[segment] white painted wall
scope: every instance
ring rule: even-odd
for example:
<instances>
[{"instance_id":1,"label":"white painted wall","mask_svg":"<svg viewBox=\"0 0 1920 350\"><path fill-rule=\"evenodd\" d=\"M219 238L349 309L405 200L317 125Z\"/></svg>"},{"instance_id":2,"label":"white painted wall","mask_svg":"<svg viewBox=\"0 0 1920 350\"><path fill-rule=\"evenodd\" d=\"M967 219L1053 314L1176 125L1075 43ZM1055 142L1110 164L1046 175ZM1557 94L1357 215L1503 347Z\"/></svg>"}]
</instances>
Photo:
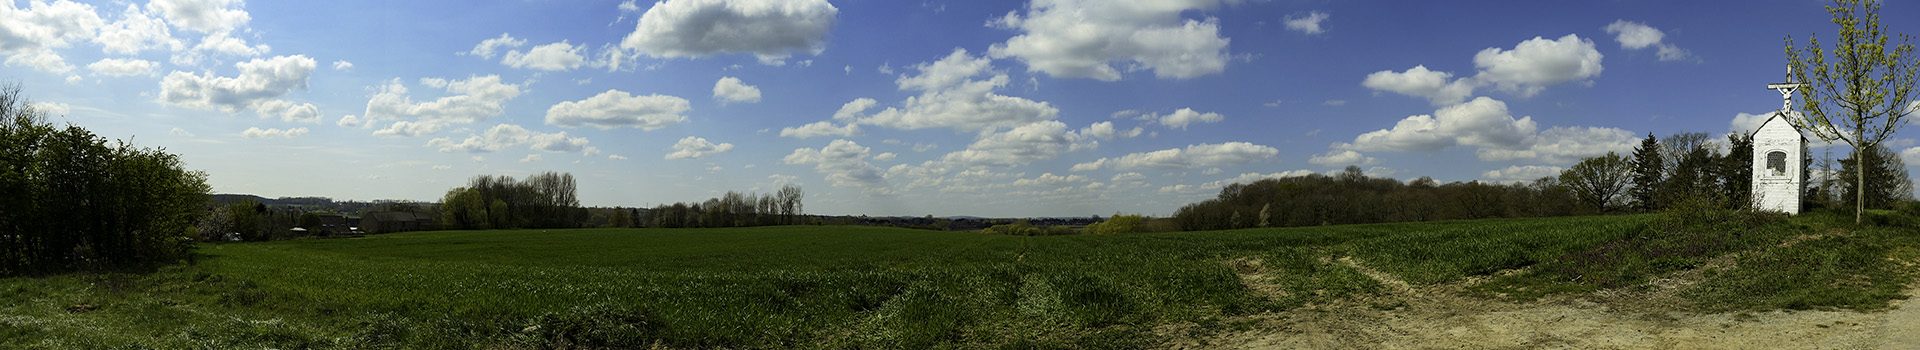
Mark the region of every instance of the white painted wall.
<instances>
[{"instance_id":1,"label":"white painted wall","mask_svg":"<svg viewBox=\"0 0 1920 350\"><path fill-rule=\"evenodd\" d=\"M1752 167L1753 181L1753 199L1757 209L1797 214L1801 212L1802 205L1801 198L1806 178L1803 162L1807 149L1804 137L1782 116L1776 112L1755 131ZM1774 152L1785 152L1785 168L1782 174L1777 175L1767 166L1768 155Z\"/></svg>"}]
</instances>

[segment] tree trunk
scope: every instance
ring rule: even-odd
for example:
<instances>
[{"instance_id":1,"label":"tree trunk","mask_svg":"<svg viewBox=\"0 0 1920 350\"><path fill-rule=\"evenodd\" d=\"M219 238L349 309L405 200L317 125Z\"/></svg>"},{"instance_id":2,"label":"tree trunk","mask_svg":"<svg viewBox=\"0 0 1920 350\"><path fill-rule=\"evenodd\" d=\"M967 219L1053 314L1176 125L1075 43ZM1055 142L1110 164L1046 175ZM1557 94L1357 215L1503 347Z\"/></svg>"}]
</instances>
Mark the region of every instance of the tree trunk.
<instances>
[{"instance_id":1,"label":"tree trunk","mask_svg":"<svg viewBox=\"0 0 1920 350\"><path fill-rule=\"evenodd\" d=\"M1854 158L1856 161L1856 225L1863 224L1864 208L1864 197L1866 184L1864 180L1864 175L1866 171L1865 164L1863 149L1856 148Z\"/></svg>"}]
</instances>

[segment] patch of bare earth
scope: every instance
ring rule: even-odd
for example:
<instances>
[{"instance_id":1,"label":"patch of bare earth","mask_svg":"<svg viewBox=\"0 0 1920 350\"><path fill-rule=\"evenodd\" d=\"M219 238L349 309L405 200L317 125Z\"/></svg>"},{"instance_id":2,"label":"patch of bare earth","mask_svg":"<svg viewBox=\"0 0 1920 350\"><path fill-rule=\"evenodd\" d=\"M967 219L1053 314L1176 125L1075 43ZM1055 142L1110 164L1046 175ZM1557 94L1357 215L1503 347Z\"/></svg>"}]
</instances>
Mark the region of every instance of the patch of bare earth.
<instances>
[{"instance_id":1,"label":"patch of bare earth","mask_svg":"<svg viewBox=\"0 0 1920 350\"><path fill-rule=\"evenodd\" d=\"M1478 278L1456 283L1427 286L1411 284L1347 256L1336 261L1381 282L1384 292L1235 320L1236 330L1204 339L1183 339L1170 346L1177 348L1280 349L1537 349L1541 348L1606 349L1920 349L1920 305L1907 306L1915 301L1898 301L1890 312L1819 311L1705 314L1690 312L1677 291L1698 281L1699 272L1678 273L1630 290L1611 290L1578 296L1549 298L1532 302L1511 302L1467 295L1466 289L1487 279ZM1267 276L1243 276L1243 281L1256 288ZM1239 272L1259 271L1241 260ZM1728 264L1733 257L1723 257L1707 265Z\"/></svg>"}]
</instances>

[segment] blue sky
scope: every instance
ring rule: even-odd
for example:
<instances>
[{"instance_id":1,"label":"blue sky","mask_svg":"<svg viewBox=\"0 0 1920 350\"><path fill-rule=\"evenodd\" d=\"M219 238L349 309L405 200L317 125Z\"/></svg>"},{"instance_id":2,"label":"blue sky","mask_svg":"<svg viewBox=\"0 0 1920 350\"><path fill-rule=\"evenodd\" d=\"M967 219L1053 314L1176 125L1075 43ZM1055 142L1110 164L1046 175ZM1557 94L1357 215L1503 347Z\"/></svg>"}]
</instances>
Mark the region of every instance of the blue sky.
<instances>
[{"instance_id":1,"label":"blue sky","mask_svg":"<svg viewBox=\"0 0 1920 350\"><path fill-rule=\"evenodd\" d=\"M190 168L207 171L217 193L432 201L473 175L564 171L578 175L585 205L640 206L705 199L727 190L768 192L787 182L805 187L813 214L1071 216L1121 212L1163 214L1216 193L1221 184L1360 166L1377 175L1457 181L1511 181L1547 176L1583 157L1629 149L1642 135L1697 131L1721 136L1780 106L1778 95L1762 87L1783 78L1782 38L1834 33L1819 1L1408 2L1400 1L835 1L805 0L270 2L183 0L91 2L7 0L0 8L0 80L18 82L41 109L101 134L180 153ZM1895 32L1920 33L1906 3L1893 3L1884 22ZM1915 165L1920 154L1909 129L1891 143Z\"/></svg>"}]
</instances>

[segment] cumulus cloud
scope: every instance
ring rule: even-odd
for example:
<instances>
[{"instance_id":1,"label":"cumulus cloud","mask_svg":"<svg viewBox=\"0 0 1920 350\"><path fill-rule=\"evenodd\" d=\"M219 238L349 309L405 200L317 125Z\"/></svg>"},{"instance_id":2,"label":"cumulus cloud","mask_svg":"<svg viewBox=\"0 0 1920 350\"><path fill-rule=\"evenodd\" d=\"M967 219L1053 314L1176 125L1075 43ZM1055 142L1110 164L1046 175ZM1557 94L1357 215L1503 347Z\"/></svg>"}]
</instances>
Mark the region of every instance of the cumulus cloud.
<instances>
[{"instance_id":1,"label":"cumulus cloud","mask_svg":"<svg viewBox=\"0 0 1920 350\"><path fill-rule=\"evenodd\" d=\"M1602 155L1611 152L1623 154L1629 153L1637 143L1637 139L1633 133L1622 129L1602 127L1554 127L1532 137L1521 146L1504 148L1491 147L1478 149L1475 153L1479 159L1491 161L1514 160L1525 159L1551 163L1564 164L1572 163L1585 158Z\"/></svg>"},{"instance_id":2,"label":"cumulus cloud","mask_svg":"<svg viewBox=\"0 0 1920 350\"><path fill-rule=\"evenodd\" d=\"M40 101L28 104L32 109L42 114L56 116L67 115L71 113L72 107L66 103Z\"/></svg>"},{"instance_id":3,"label":"cumulus cloud","mask_svg":"<svg viewBox=\"0 0 1920 350\"><path fill-rule=\"evenodd\" d=\"M727 76L717 80L712 90L714 98L724 103L758 103L761 99L761 91L757 87L746 84L740 79L735 77Z\"/></svg>"},{"instance_id":4,"label":"cumulus cloud","mask_svg":"<svg viewBox=\"0 0 1920 350\"><path fill-rule=\"evenodd\" d=\"M215 109L230 113L243 109L251 109L263 116L277 116L287 121L318 122L318 108L309 103L294 103L280 98L297 89L305 89L316 64L314 60L303 55L293 55L251 60L234 64L240 74L236 76L218 76L209 72L198 74L176 71L161 79L160 101L176 106L197 109Z\"/></svg>"},{"instance_id":5,"label":"cumulus cloud","mask_svg":"<svg viewBox=\"0 0 1920 350\"><path fill-rule=\"evenodd\" d=\"M1505 183L1530 182L1537 179L1545 177L1557 177L1565 168L1554 166L1530 165L1523 166L1511 166L1501 169L1490 170L1483 173L1482 178L1489 181Z\"/></svg>"},{"instance_id":6,"label":"cumulus cloud","mask_svg":"<svg viewBox=\"0 0 1920 350\"><path fill-rule=\"evenodd\" d=\"M149 10L160 14L172 25L187 31L210 34L230 33L246 25L250 20L250 16L245 10L240 8L243 3L239 0L153 0L148 5Z\"/></svg>"},{"instance_id":7,"label":"cumulus cloud","mask_svg":"<svg viewBox=\"0 0 1920 350\"><path fill-rule=\"evenodd\" d=\"M965 149L947 154L941 160L959 164L998 166L1024 165L1039 160L1053 159L1064 152L1093 146L1085 139L1069 129L1064 123L1057 121L1043 121L1016 127L1004 132L988 134L975 141Z\"/></svg>"},{"instance_id":8,"label":"cumulus cloud","mask_svg":"<svg viewBox=\"0 0 1920 350\"><path fill-rule=\"evenodd\" d=\"M1157 168L1162 169L1198 169L1239 165L1273 158L1279 152L1276 148L1244 142L1227 142L1229 143L1188 145L1184 148L1173 148L1149 152L1134 153L1112 158L1101 158L1092 162L1082 163L1073 166L1074 171L1086 171L1104 168L1121 169Z\"/></svg>"},{"instance_id":9,"label":"cumulus cloud","mask_svg":"<svg viewBox=\"0 0 1920 350\"><path fill-rule=\"evenodd\" d=\"M1087 182L1089 179L1081 175L1058 175L1050 173L1045 173L1033 178L1024 178L1018 179L1013 182L1013 186L1028 187L1046 187L1066 185L1070 184Z\"/></svg>"},{"instance_id":10,"label":"cumulus cloud","mask_svg":"<svg viewBox=\"0 0 1920 350\"><path fill-rule=\"evenodd\" d=\"M994 58L1016 58L1028 65L1028 70L1063 78L1089 78L1106 81L1121 80L1123 73L1119 65L1129 71L1152 70L1156 77L1178 79L1198 77L1224 71L1229 60L1229 39L1221 36L1218 21L1212 18L1202 20L1185 18L1183 14L1214 9L1228 0L1197 0L1174 3L1160 2L1114 2L1083 0L1036 0L1030 2L1024 14L1013 12L991 22L991 26L1016 30L1021 34L990 47L989 52Z\"/></svg>"},{"instance_id":11,"label":"cumulus cloud","mask_svg":"<svg viewBox=\"0 0 1920 350\"><path fill-rule=\"evenodd\" d=\"M803 139L817 137L826 137L830 136L843 138L858 135L860 132L858 125L854 124L849 124L838 126L829 121L820 121L796 127L788 127L784 128L779 132L779 136L783 137L798 138Z\"/></svg>"},{"instance_id":12,"label":"cumulus cloud","mask_svg":"<svg viewBox=\"0 0 1920 350\"><path fill-rule=\"evenodd\" d=\"M1268 173L1260 173L1254 172L1244 173L1234 177L1205 183L1198 186L1198 189L1217 189L1234 184L1246 184L1255 182L1266 179L1280 179L1292 177L1301 177L1315 174L1315 172L1308 170L1292 170L1287 171Z\"/></svg>"},{"instance_id":13,"label":"cumulus cloud","mask_svg":"<svg viewBox=\"0 0 1920 350\"><path fill-rule=\"evenodd\" d=\"M574 46L567 41L553 43L536 46L524 52L517 50L508 51L501 60L501 64L515 68L549 71L565 71L575 69L583 65L586 61L583 53L584 47ZM474 50L480 50L477 46Z\"/></svg>"},{"instance_id":14,"label":"cumulus cloud","mask_svg":"<svg viewBox=\"0 0 1920 350\"><path fill-rule=\"evenodd\" d=\"M451 125L469 124L502 114L506 102L522 94L522 86L505 83L496 75L470 77L466 79L450 81L442 79L421 79L423 85L446 91L448 95L429 101L417 102L411 97L409 89L396 78L377 88L376 92L369 100L361 119L363 124L370 127L382 121L393 121L388 127L375 132L377 136L416 136L433 133Z\"/></svg>"},{"instance_id":15,"label":"cumulus cloud","mask_svg":"<svg viewBox=\"0 0 1920 350\"><path fill-rule=\"evenodd\" d=\"M895 81L901 90L921 91L919 95L910 97L898 108L891 107L868 116L858 117L857 123L902 129L949 128L965 132L978 132L1029 124L1035 122L1055 119L1059 111L1048 103L996 94L994 90L1004 86L1010 81L1006 74L992 71L991 58L971 56L965 49L955 49L951 54L938 61L916 65L919 75L902 76ZM855 100L842 108L836 117L857 115L861 111L871 107L872 103Z\"/></svg>"},{"instance_id":16,"label":"cumulus cloud","mask_svg":"<svg viewBox=\"0 0 1920 350\"><path fill-rule=\"evenodd\" d=\"M1688 51L1671 44L1664 42L1665 34L1660 30L1639 22L1629 21L1622 19L1603 27L1606 32L1614 35L1623 49L1638 50L1649 48L1656 48L1656 53L1660 61L1673 61L1689 59L1691 55Z\"/></svg>"},{"instance_id":17,"label":"cumulus cloud","mask_svg":"<svg viewBox=\"0 0 1920 350\"><path fill-rule=\"evenodd\" d=\"M1117 128L1114 123L1107 121L1093 123L1087 127L1080 130L1079 134L1084 136L1102 140L1111 140L1117 138L1131 138L1139 136L1144 132L1143 128L1137 126L1131 129L1122 131Z\"/></svg>"},{"instance_id":18,"label":"cumulus cloud","mask_svg":"<svg viewBox=\"0 0 1920 350\"><path fill-rule=\"evenodd\" d=\"M103 51L110 54L133 55L147 50L160 49L180 50L184 44L172 35L170 28L164 21L142 10L136 5L129 4L122 13L122 17L112 23L100 28L99 35L93 38L94 42L101 45Z\"/></svg>"},{"instance_id":19,"label":"cumulus cloud","mask_svg":"<svg viewBox=\"0 0 1920 350\"><path fill-rule=\"evenodd\" d=\"M629 127L650 131L687 121L684 113L690 109L689 101L680 97L656 94L652 95L636 96L624 91L611 89L597 95L580 101L564 101L549 107L545 119L548 124L569 127L590 126L601 129Z\"/></svg>"},{"instance_id":20,"label":"cumulus cloud","mask_svg":"<svg viewBox=\"0 0 1920 350\"><path fill-rule=\"evenodd\" d=\"M818 54L825 49L827 34L835 23L838 9L825 0L670 0L656 3L642 14L634 30L620 42L620 48L653 57L674 58L738 53L755 55L765 62L777 61L794 53Z\"/></svg>"},{"instance_id":21,"label":"cumulus cloud","mask_svg":"<svg viewBox=\"0 0 1920 350\"><path fill-rule=\"evenodd\" d=\"M1353 165L1358 166L1371 165L1377 162L1375 158L1367 156L1354 150L1349 150L1335 149L1323 154L1313 156L1309 159L1309 163L1317 165L1328 166L1344 166Z\"/></svg>"},{"instance_id":22,"label":"cumulus cloud","mask_svg":"<svg viewBox=\"0 0 1920 350\"><path fill-rule=\"evenodd\" d=\"M1169 128L1186 129L1190 124L1199 123L1216 123L1224 120L1226 118L1221 114L1209 112L1204 113L1196 111L1190 108L1182 108L1172 113L1164 115L1158 115L1151 118L1158 120L1160 124Z\"/></svg>"},{"instance_id":23,"label":"cumulus cloud","mask_svg":"<svg viewBox=\"0 0 1920 350\"><path fill-rule=\"evenodd\" d=\"M66 73L75 69L53 50L68 47L74 42L92 39L100 28L106 25L96 12L94 6L65 0L51 1L32 1L27 8L18 8L16 2L8 1L0 5L0 56L5 56L5 66L24 66L51 73Z\"/></svg>"},{"instance_id":24,"label":"cumulus cloud","mask_svg":"<svg viewBox=\"0 0 1920 350\"><path fill-rule=\"evenodd\" d=\"M1451 73L1430 70L1422 64L1401 72L1386 70L1371 73L1362 82L1362 86L1378 91L1384 91L1428 99L1435 105L1459 104L1472 94L1476 87L1474 81L1466 78L1454 79Z\"/></svg>"},{"instance_id":25,"label":"cumulus cloud","mask_svg":"<svg viewBox=\"0 0 1920 350\"><path fill-rule=\"evenodd\" d=\"M1525 97L1533 96L1548 86L1573 81L1586 81L1602 73L1602 56L1595 48L1593 42L1572 34L1553 40L1537 37L1519 43L1513 49L1487 48L1477 53L1474 58L1475 65L1480 69L1477 79L1506 91Z\"/></svg>"},{"instance_id":26,"label":"cumulus cloud","mask_svg":"<svg viewBox=\"0 0 1920 350\"><path fill-rule=\"evenodd\" d=\"M506 49L522 47L527 43L525 39L518 39L513 37L507 33L502 33L500 36L483 40L464 54L473 56L477 56L486 59L491 59L496 53Z\"/></svg>"},{"instance_id":27,"label":"cumulus cloud","mask_svg":"<svg viewBox=\"0 0 1920 350\"><path fill-rule=\"evenodd\" d=\"M1320 34L1325 32L1322 26L1323 22L1331 17L1326 12L1313 11L1302 15L1288 16L1284 21L1285 26L1290 30L1298 31L1309 35L1316 34Z\"/></svg>"},{"instance_id":28,"label":"cumulus cloud","mask_svg":"<svg viewBox=\"0 0 1920 350\"><path fill-rule=\"evenodd\" d=\"M303 127L286 129L264 129L256 127L251 127L242 132L242 136L249 139L260 138L293 138L302 136L308 133L308 129Z\"/></svg>"},{"instance_id":29,"label":"cumulus cloud","mask_svg":"<svg viewBox=\"0 0 1920 350\"><path fill-rule=\"evenodd\" d=\"M824 176L828 183L835 187L858 188L870 194L881 194L892 193L886 183L885 174L868 160L872 150L847 139L838 139L821 148L799 148L783 158L783 163L791 165L814 165L816 171Z\"/></svg>"},{"instance_id":30,"label":"cumulus cloud","mask_svg":"<svg viewBox=\"0 0 1920 350\"><path fill-rule=\"evenodd\" d=\"M482 134L470 136L459 142L443 137L430 140L425 144L442 152L460 152L477 153L496 152L513 147L526 146L529 150L553 152L586 152L591 149L589 140L583 137L571 137L566 132L544 133L531 131L521 126L503 123L490 128Z\"/></svg>"},{"instance_id":31,"label":"cumulus cloud","mask_svg":"<svg viewBox=\"0 0 1920 350\"><path fill-rule=\"evenodd\" d=\"M100 76L119 77L148 75L153 74L155 69L159 65L156 62L138 59L107 58L91 63L86 67L95 75Z\"/></svg>"},{"instance_id":32,"label":"cumulus cloud","mask_svg":"<svg viewBox=\"0 0 1920 350\"><path fill-rule=\"evenodd\" d=\"M354 64L348 61L344 60L337 60L332 63L333 69L339 71L344 71L351 70L354 66Z\"/></svg>"},{"instance_id":33,"label":"cumulus cloud","mask_svg":"<svg viewBox=\"0 0 1920 350\"><path fill-rule=\"evenodd\" d=\"M1393 128L1374 131L1359 135L1350 145L1353 149L1361 151L1401 151L1442 149L1457 144L1490 147L1511 147L1521 145L1535 130L1536 126L1530 117L1515 119L1510 115L1504 102L1485 97L1480 97L1466 103L1442 108L1433 115L1418 115L1408 117L1398 122Z\"/></svg>"},{"instance_id":34,"label":"cumulus cloud","mask_svg":"<svg viewBox=\"0 0 1920 350\"><path fill-rule=\"evenodd\" d=\"M672 146L673 152L664 156L664 159L670 160L687 159L696 159L708 156L727 152L733 149L734 145L730 143L713 143L704 138L689 136L681 139Z\"/></svg>"}]
</instances>

